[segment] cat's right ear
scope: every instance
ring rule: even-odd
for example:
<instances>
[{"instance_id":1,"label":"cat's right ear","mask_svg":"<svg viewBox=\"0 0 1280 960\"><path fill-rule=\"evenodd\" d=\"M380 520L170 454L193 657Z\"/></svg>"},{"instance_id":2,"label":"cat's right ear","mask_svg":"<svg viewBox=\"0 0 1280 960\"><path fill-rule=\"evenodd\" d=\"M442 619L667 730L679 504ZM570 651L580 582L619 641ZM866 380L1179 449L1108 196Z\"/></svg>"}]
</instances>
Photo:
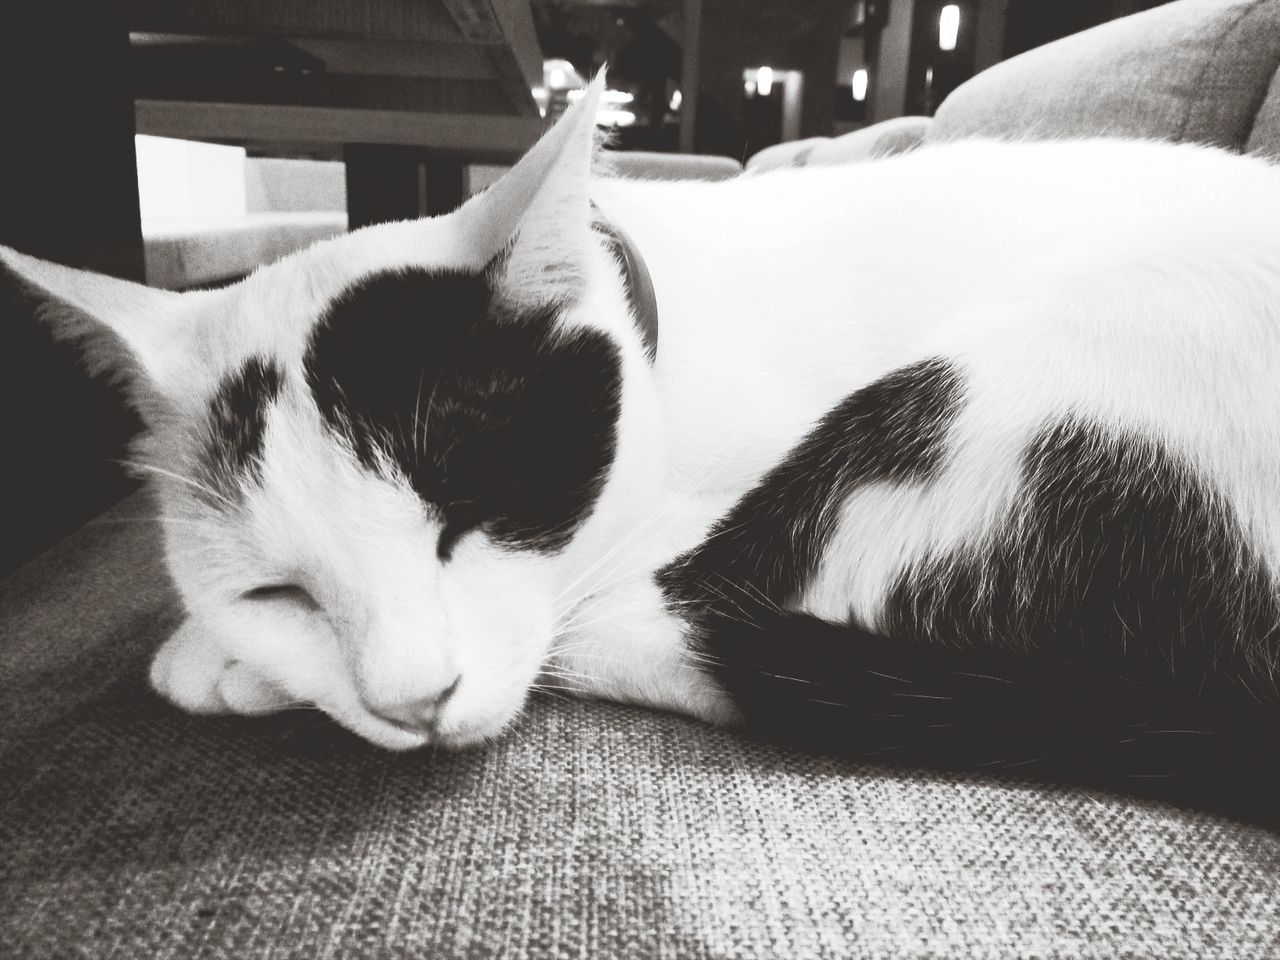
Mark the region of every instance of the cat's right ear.
<instances>
[{"instance_id":1,"label":"cat's right ear","mask_svg":"<svg viewBox=\"0 0 1280 960\"><path fill-rule=\"evenodd\" d=\"M162 400L179 364L182 305L186 295L150 288L142 285L37 259L0 245L0 269L11 276L4 281L15 284L33 306L38 319L47 325L58 339L73 341L79 346L90 370L119 382L145 419Z\"/></svg>"},{"instance_id":2,"label":"cat's right ear","mask_svg":"<svg viewBox=\"0 0 1280 960\"><path fill-rule=\"evenodd\" d=\"M606 86L603 68L554 126L493 186L469 200L457 213L462 227L460 234L472 247L468 259L478 263L501 263L499 284L503 298L517 302L544 302L574 295L594 241L589 183L597 143L596 116Z\"/></svg>"}]
</instances>

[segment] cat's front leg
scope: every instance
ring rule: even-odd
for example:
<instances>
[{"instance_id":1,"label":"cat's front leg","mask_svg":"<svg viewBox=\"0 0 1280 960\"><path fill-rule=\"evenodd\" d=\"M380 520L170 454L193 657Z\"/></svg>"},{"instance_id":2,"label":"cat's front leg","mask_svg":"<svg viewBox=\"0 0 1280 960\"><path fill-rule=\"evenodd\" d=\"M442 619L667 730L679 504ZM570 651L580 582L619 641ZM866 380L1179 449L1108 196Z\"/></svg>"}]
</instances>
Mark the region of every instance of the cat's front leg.
<instances>
[{"instance_id":1,"label":"cat's front leg","mask_svg":"<svg viewBox=\"0 0 1280 960\"><path fill-rule=\"evenodd\" d=\"M254 669L228 652L217 631L208 622L196 617L189 617L158 649L152 661L149 677L152 688L168 701L189 712L200 714L223 714L260 715L283 710L293 702L288 693L259 675Z\"/></svg>"},{"instance_id":2,"label":"cat's front leg","mask_svg":"<svg viewBox=\"0 0 1280 960\"><path fill-rule=\"evenodd\" d=\"M663 594L651 577L642 577L586 598L563 619L541 683L552 689L565 689L584 696L635 703L683 713L717 724L735 723L740 718L731 700L696 660L686 641L687 624L668 609Z\"/></svg>"}]
</instances>

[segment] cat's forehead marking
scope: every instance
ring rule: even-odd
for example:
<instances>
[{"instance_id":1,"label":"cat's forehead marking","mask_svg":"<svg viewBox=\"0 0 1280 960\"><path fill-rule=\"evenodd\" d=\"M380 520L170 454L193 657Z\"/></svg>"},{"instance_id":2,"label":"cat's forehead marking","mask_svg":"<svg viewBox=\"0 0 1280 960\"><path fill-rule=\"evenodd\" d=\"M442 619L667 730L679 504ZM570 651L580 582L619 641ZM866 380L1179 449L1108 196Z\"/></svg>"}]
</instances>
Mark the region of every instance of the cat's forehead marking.
<instances>
[{"instance_id":1,"label":"cat's forehead marking","mask_svg":"<svg viewBox=\"0 0 1280 960\"><path fill-rule=\"evenodd\" d=\"M326 307L313 328L304 357L304 374L321 415L336 431L350 440L360 461L367 467L375 466L374 447L403 439L385 432L403 429L402 418L421 396L429 395L437 378L428 366L438 367L467 330L485 321L493 296L484 274L414 269L376 273L347 288Z\"/></svg>"},{"instance_id":2,"label":"cat's forehead marking","mask_svg":"<svg viewBox=\"0 0 1280 960\"><path fill-rule=\"evenodd\" d=\"M223 497L233 497L245 480L257 480L260 476L260 466L268 407L279 395L283 381L282 370L274 360L255 355L223 377L208 405L202 460L207 483Z\"/></svg>"},{"instance_id":3,"label":"cat's forehead marking","mask_svg":"<svg viewBox=\"0 0 1280 960\"><path fill-rule=\"evenodd\" d=\"M616 345L597 330L557 328L565 303L513 307L495 288L497 270L466 272L412 269L370 275L335 298L314 326L303 359L303 373L321 416L333 431L348 442L363 467L376 472L393 465L425 502L439 509L448 523L482 503L491 535L513 545L553 551L565 543L595 503L614 455L621 394L621 357ZM471 514L464 521L482 522Z\"/></svg>"}]
</instances>

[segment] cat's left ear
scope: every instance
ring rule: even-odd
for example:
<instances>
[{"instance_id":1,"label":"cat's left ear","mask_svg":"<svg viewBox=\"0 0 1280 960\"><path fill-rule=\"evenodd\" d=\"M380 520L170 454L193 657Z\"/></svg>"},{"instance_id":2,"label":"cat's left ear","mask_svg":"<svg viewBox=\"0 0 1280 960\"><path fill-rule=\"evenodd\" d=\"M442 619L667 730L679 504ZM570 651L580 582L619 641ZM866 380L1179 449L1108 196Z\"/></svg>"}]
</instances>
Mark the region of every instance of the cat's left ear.
<instances>
[{"instance_id":1,"label":"cat's left ear","mask_svg":"<svg viewBox=\"0 0 1280 960\"><path fill-rule=\"evenodd\" d=\"M577 101L573 103L552 129L499 181L458 210L462 235L477 246L472 253L482 262L495 262L500 268L498 283L502 298L519 303L543 303L572 296L580 288L593 239L589 183L597 139L595 117L606 85L603 68Z\"/></svg>"},{"instance_id":2,"label":"cat's left ear","mask_svg":"<svg viewBox=\"0 0 1280 960\"><path fill-rule=\"evenodd\" d=\"M145 420L172 384L180 350L182 306L186 295L149 288L142 285L37 259L0 245L0 271L11 273L31 296L38 318L51 328L56 337L77 343L89 369L120 382Z\"/></svg>"}]
</instances>

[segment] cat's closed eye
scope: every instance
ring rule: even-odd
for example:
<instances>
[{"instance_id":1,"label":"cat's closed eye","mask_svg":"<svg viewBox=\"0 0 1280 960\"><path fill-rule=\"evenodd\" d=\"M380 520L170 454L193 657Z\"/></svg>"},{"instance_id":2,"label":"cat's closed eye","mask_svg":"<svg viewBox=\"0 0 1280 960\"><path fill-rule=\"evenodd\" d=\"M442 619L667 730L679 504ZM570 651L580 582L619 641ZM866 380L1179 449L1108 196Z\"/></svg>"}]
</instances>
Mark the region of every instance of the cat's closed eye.
<instances>
[{"instance_id":1,"label":"cat's closed eye","mask_svg":"<svg viewBox=\"0 0 1280 960\"><path fill-rule=\"evenodd\" d=\"M272 602L291 603L312 611L319 610L320 606L311 593L304 588L296 584L280 583L259 586L246 591L241 595L242 599L258 602Z\"/></svg>"}]
</instances>

